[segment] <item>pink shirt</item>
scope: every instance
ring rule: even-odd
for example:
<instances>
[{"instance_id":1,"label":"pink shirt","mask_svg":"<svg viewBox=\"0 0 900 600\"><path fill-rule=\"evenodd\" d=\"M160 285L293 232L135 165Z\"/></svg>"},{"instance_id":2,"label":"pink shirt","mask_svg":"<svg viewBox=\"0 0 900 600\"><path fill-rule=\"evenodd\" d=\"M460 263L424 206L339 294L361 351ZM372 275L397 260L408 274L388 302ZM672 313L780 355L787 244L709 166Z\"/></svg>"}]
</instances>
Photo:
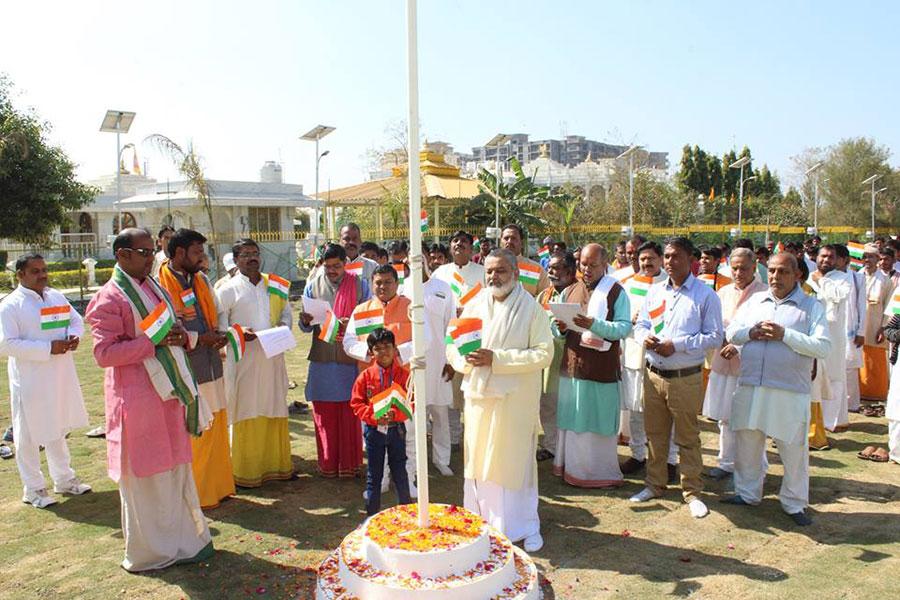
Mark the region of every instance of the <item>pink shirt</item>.
<instances>
[{"instance_id":1,"label":"pink shirt","mask_svg":"<svg viewBox=\"0 0 900 600\"><path fill-rule=\"evenodd\" d=\"M108 471L110 478L118 482L122 473L130 471L136 477L146 477L170 470L178 465L192 462L192 454L189 434L186 429L184 408L176 398L161 399L153 387L142 361L154 355L154 346L145 334L137 335L131 306L124 294L110 281L99 290L88 305L85 318L90 325L94 343L93 352L98 365L106 369L104 382ZM141 287L151 298L156 296L153 290L146 282Z\"/></svg>"}]
</instances>

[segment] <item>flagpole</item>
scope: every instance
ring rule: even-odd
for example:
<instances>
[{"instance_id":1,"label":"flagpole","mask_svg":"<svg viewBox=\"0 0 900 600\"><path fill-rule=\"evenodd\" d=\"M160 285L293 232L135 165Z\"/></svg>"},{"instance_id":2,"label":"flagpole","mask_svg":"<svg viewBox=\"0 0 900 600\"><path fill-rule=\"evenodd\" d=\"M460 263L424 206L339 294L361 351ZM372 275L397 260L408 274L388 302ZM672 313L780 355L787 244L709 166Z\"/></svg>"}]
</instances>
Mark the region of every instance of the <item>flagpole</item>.
<instances>
[{"instance_id":1,"label":"flagpole","mask_svg":"<svg viewBox=\"0 0 900 600\"><path fill-rule=\"evenodd\" d=\"M414 357L423 357L425 352L424 343L424 293L422 277L423 261L422 251L419 134L417 41L417 0L407 0L407 59L408 81L408 153L409 227L410 236L412 293L412 340ZM414 369L415 402L414 423L416 455L416 474L418 486L418 526L426 529L429 525L428 511L429 501L426 424L426 375L424 369Z\"/></svg>"}]
</instances>

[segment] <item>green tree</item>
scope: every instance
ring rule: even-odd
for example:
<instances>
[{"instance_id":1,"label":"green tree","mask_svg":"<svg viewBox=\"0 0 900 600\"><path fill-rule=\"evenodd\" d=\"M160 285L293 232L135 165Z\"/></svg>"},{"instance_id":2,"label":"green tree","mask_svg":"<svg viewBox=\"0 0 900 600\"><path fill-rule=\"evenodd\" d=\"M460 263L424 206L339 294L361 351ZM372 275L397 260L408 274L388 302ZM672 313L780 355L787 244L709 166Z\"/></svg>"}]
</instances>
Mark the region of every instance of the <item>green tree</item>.
<instances>
[{"instance_id":1,"label":"green tree","mask_svg":"<svg viewBox=\"0 0 900 600\"><path fill-rule=\"evenodd\" d=\"M550 196L549 188L534 183L534 176L527 176L518 160L514 158L509 162L516 179L511 183L506 183L501 180L498 188L497 179L494 174L482 168L477 176L483 193L473 199L471 212L477 219L482 220L486 214L491 214L491 220L487 222L492 224L496 200L499 198L501 226L505 223L516 223L526 228L539 228L544 226L544 221L540 214L546 201Z\"/></svg>"},{"instance_id":2,"label":"green tree","mask_svg":"<svg viewBox=\"0 0 900 600\"><path fill-rule=\"evenodd\" d=\"M6 77L0 75L0 205L2 212L0 219L0 238L8 238L27 243L46 242L54 230L68 222L67 214L89 203L99 191L80 183L75 179L75 166L61 148L51 145L45 137L51 125L40 121L34 113L18 111L13 105L11 98L12 85Z\"/></svg>"},{"instance_id":3,"label":"green tree","mask_svg":"<svg viewBox=\"0 0 900 600\"><path fill-rule=\"evenodd\" d=\"M897 198L900 188L897 176L888 164L889 150L870 138L859 137L842 140L827 150L820 181L829 180L819 189L821 206L819 216L819 225L850 225L867 228L871 223L871 187L861 185L862 181L873 175L881 175L876 184L876 189L889 188L876 196L876 229L896 229L900 223L900 217L890 199Z\"/></svg>"}]
</instances>

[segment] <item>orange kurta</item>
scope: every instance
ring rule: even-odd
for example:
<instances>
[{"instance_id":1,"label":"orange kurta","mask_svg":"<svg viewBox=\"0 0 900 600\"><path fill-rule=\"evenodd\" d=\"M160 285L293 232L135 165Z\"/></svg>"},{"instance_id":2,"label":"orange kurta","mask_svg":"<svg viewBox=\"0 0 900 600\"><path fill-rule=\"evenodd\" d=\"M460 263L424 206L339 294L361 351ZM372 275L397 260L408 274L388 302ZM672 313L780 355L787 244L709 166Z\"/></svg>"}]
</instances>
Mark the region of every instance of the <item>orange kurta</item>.
<instances>
[{"instance_id":1,"label":"orange kurta","mask_svg":"<svg viewBox=\"0 0 900 600\"><path fill-rule=\"evenodd\" d=\"M395 335L395 344L399 346L412 341L412 330L409 315L410 299L405 296L399 294L385 304L375 297L357 306L353 311L353 315L363 312L380 309L384 311L384 326ZM366 362L358 361L359 372L372 365L372 361ZM369 336L365 334L357 338L363 341Z\"/></svg>"}]
</instances>

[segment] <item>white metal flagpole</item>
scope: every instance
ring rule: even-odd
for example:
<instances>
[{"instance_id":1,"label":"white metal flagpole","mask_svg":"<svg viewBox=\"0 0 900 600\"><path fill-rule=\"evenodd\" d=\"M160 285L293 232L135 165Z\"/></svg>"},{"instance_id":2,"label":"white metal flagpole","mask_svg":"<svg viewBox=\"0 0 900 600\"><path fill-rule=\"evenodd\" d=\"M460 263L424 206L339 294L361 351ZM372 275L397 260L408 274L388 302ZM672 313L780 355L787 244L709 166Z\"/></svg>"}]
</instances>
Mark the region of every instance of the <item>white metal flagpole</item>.
<instances>
[{"instance_id":1,"label":"white metal flagpole","mask_svg":"<svg viewBox=\"0 0 900 600\"><path fill-rule=\"evenodd\" d=\"M421 227L421 201L420 184L418 86L417 41L417 9L416 0L407 0L407 58L408 80L408 153L409 224L411 257L410 261L412 290L412 340L414 357L423 357L425 352L424 335L424 293L422 277L423 264ZM415 403L414 422L416 453L416 472L418 487L418 524L421 529L429 526L428 510L429 502L426 421L426 375L423 367L413 370L413 382L415 390Z\"/></svg>"}]
</instances>

